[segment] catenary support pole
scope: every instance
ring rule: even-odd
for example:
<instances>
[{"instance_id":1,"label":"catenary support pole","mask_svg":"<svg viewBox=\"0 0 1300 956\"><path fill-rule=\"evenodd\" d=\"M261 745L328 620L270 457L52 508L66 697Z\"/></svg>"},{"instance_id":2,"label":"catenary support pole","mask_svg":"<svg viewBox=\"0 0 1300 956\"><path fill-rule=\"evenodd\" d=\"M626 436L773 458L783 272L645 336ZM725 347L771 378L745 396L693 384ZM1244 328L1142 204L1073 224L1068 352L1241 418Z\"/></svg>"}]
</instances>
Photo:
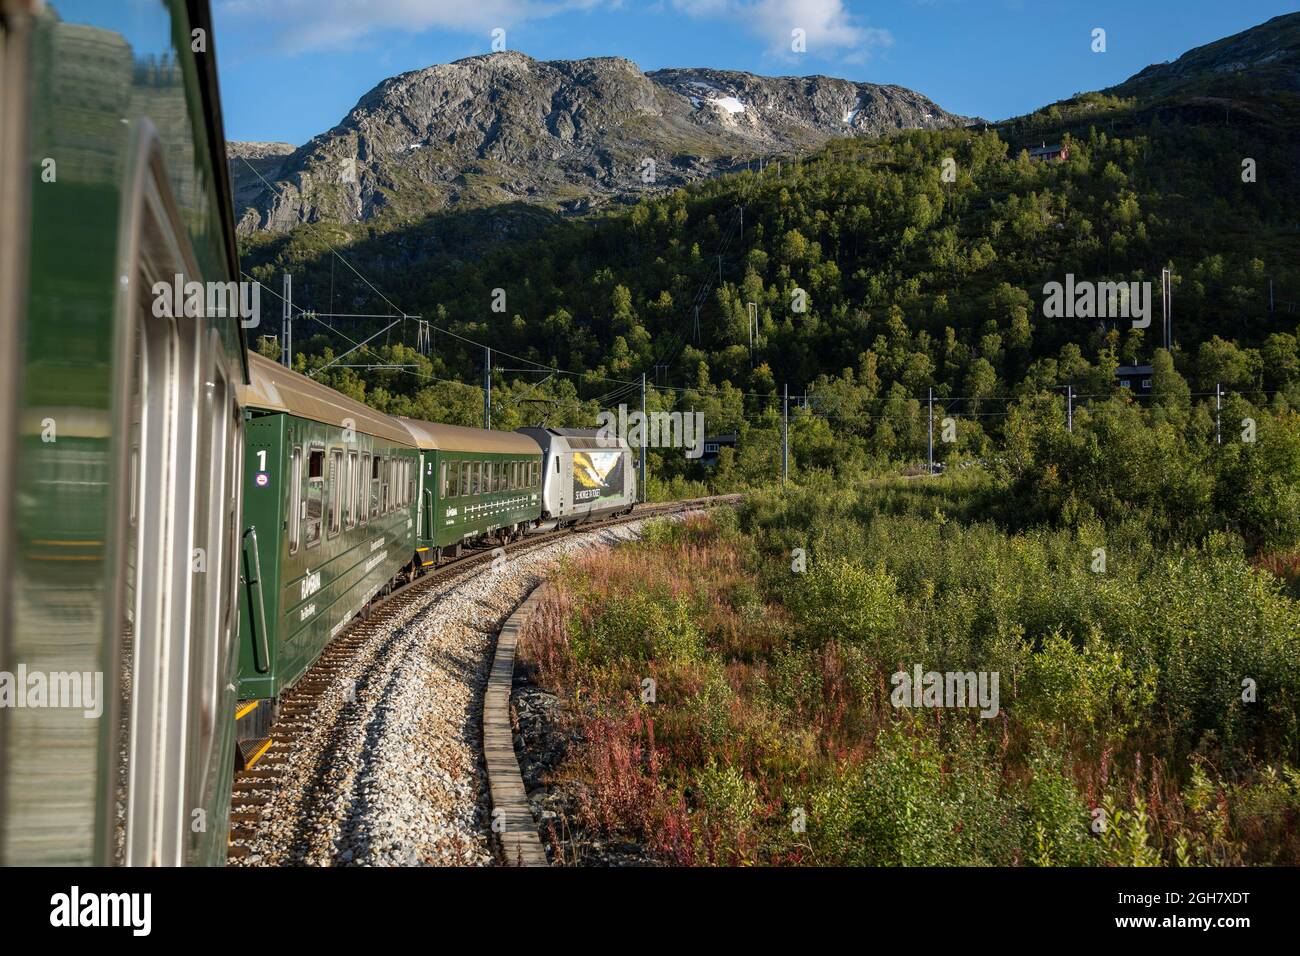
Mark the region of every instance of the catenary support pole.
<instances>
[{"instance_id":1,"label":"catenary support pole","mask_svg":"<svg viewBox=\"0 0 1300 956\"><path fill-rule=\"evenodd\" d=\"M1216 444L1222 444L1221 425L1222 397L1221 384L1216 382Z\"/></svg>"},{"instance_id":2,"label":"catenary support pole","mask_svg":"<svg viewBox=\"0 0 1300 956\"><path fill-rule=\"evenodd\" d=\"M788 433L789 396L788 383L784 386L783 409L782 450L782 481L784 485L788 479L789 456Z\"/></svg>"},{"instance_id":3,"label":"catenary support pole","mask_svg":"<svg viewBox=\"0 0 1300 956\"><path fill-rule=\"evenodd\" d=\"M646 407L646 377L643 371L641 378L641 406L642 418L641 439L639 444L640 500L644 502L647 498L646 487L646 448L647 430Z\"/></svg>"},{"instance_id":4,"label":"catenary support pole","mask_svg":"<svg viewBox=\"0 0 1300 956\"><path fill-rule=\"evenodd\" d=\"M290 273L285 272L283 277L282 342L282 361L286 368L292 369L292 281Z\"/></svg>"},{"instance_id":5,"label":"catenary support pole","mask_svg":"<svg viewBox=\"0 0 1300 956\"><path fill-rule=\"evenodd\" d=\"M933 388L928 389L928 473L934 475L933 438Z\"/></svg>"}]
</instances>

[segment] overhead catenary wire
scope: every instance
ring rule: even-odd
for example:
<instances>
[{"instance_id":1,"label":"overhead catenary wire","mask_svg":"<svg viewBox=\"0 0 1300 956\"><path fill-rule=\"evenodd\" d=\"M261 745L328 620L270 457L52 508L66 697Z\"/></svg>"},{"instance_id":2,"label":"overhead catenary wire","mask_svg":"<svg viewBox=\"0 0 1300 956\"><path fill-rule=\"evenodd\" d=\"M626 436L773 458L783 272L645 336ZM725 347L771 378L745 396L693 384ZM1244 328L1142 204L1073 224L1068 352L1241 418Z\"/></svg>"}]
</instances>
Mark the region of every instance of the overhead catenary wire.
<instances>
[{"instance_id":1,"label":"overhead catenary wire","mask_svg":"<svg viewBox=\"0 0 1300 956\"><path fill-rule=\"evenodd\" d=\"M429 323L429 327L481 349L492 347L496 353L539 368L562 374L584 374L571 372L513 354L463 335L429 320L423 320ZM403 317L410 315L402 310L367 278L323 236L317 235L329 250L331 254L349 268L355 275L396 313ZM248 167L268 189L272 190L278 197L283 198L283 193L270 182L244 157L240 157ZM315 226L309 222L304 225ZM624 381L619 384L629 384Z\"/></svg>"}]
</instances>

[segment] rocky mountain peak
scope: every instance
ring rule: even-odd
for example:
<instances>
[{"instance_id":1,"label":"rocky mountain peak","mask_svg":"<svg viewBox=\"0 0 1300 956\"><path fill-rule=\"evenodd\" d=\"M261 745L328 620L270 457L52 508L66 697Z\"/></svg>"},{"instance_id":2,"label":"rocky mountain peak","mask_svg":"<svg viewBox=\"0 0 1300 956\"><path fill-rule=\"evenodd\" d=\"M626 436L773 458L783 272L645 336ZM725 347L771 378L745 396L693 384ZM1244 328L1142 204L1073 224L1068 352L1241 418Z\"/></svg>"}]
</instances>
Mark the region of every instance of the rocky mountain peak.
<instances>
[{"instance_id":1,"label":"rocky mountain peak","mask_svg":"<svg viewBox=\"0 0 1300 956\"><path fill-rule=\"evenodd\" d=\"M444 209L522 201L562 211L578 212L657 189L671 188L742 165L756 156L805 151L834 136L877 135L895 129L949 127L966 123L912 90L826 77L773 77L711 69L665 69L646 74L627 58L611 57L546 62L512 51L479 55L391 77L364 95L336 127L291 152L256 148L261 144L231 144L232 172L240 231L283 230L305 221L363 222L385 211L414 219Z\"/></svg>"}]
</instances>

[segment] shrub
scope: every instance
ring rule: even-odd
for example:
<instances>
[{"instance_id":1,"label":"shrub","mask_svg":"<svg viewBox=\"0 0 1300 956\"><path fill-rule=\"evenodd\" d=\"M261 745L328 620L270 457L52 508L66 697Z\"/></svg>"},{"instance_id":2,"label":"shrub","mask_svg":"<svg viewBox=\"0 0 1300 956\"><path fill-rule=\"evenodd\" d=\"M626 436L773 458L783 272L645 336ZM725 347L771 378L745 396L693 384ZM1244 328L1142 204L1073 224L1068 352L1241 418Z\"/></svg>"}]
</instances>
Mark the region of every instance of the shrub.
<instances>
[{"instance_id":1,"label":"shrub","mask_svg":"<svg viewBox=\"0 0 1300 956\"><path fill-rule=\"evenodd\" d=\"M809 644L816 646L832 640L863 646L880 662L896 660L900 650L897 634L902 605L896 592L894 578L881 567L867 568L847 561L833 559L815 565L805 574L795 577L786 588L785 602L792 615L798 637Z\"/></svg>"}]
</instances>

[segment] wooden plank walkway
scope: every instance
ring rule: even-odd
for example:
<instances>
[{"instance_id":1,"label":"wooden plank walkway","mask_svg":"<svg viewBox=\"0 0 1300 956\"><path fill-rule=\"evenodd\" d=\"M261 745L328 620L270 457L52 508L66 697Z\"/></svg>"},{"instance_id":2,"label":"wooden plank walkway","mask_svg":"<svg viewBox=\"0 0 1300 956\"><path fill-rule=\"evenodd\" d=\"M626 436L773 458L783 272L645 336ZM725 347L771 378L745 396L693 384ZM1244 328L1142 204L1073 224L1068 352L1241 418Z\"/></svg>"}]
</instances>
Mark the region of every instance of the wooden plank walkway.
<instances>
[{"instance_id":1,"label":"wooden plank walkway","mask_svg":"<svg viewBox=\"0 0 1300 956\"><path fill-rule=\"evenodd\" d=\"M492 828L501 843L505 866L549 866L532 813L513 745L513 736L510 718L510 702L515 656L520 634L537 605L545 594L549 583L545 582L535 588L507 620L500 630L485 696L483 712L483 742L492 808Z\"/></svg>"}]
</instances>

